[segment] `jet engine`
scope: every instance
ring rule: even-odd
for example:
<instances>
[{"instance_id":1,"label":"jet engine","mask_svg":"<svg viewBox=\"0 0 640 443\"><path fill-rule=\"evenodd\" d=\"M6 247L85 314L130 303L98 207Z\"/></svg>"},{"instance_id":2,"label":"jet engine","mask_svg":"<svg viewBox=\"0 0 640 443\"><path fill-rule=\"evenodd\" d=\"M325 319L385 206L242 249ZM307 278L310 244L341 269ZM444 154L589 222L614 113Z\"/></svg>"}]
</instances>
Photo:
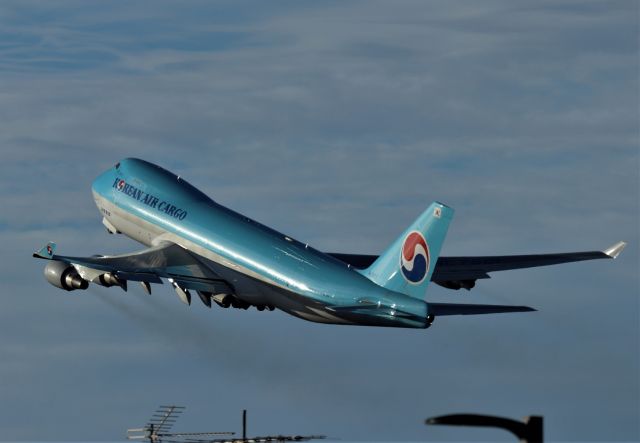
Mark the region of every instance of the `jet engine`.
<instances>
[{"instance_id":1,"label":"jet engine","mask_svg":"<svg viewBox=\"0 0 640 443\"><path fill-rule=\"evenodd\" d=\"M462 288L468 290L472 289L476 283L476 279L472 279L468 280L450 280L442 281L438 280L433 282L441 286L449 289L458 290Z\"/></svg>"},{"instance_id":2,"label":"jet engine","mask_svg":"<svg viewBox=\"0 0 640 443\"><path fill-rule=\"evenodd\" d=\"M44 274L47 281L54 286L69 291L80 289L85 290L88 286L88 282L81 277L75 269L74 267L63 262L52 260L44 267Z\"/></svg>"},{"instance_id":3,"label":"jet engine","mask_svg":"<svg viewBox=\"0 0 640 443\"><path fill-rule=\"evenodd\" d=\"M121 287L125 291L127 291L127 281L121 279L115 275L111 273L104 273L99 276L97 283L101 285L106 287L117 286Z\"/></svg>"}]
</instances>

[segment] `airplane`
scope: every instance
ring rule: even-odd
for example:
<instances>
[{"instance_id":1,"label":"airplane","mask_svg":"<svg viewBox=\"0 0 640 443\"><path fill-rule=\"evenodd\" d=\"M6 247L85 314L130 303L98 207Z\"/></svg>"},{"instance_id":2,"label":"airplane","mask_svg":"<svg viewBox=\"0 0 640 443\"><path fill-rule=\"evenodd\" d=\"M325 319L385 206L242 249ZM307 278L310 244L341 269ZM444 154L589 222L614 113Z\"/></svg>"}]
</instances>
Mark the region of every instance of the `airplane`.
<instances>
[{"instance_id":1,"label":"airplane","mask_svg":"<svg viewBox=\"0 0 640 443\"><path fill-rule=\"evenodd\" d=\"M92 184L93 197L109 233L123 234L145 245L146 249L124 255L79 257L55 255L56 243L50 242L32 256L49 260L44 270L46 280L54 286L69 291L86 289L90 283L127 290L127 281L139 281L146 293L151 294L151 283L160 284L166 279L184 304L191 304L191 289L209 309L213 302L221 307L246 309L254 305L259 311L278 309L308 321L333 324L414 328L428 328L438 316L536 311L527 306L439 303L425 302L426 288L431 281L446 288L471 290L478 279L487 279L491 272L595 259L615 259L626 246L626 242L619 242L602 251L502 256L438 257L455 210L442 203L433 202L380 256L323 252L218 204L183 178L145 160L126 158L98 176Z\"/></svg>"}]
</instances>

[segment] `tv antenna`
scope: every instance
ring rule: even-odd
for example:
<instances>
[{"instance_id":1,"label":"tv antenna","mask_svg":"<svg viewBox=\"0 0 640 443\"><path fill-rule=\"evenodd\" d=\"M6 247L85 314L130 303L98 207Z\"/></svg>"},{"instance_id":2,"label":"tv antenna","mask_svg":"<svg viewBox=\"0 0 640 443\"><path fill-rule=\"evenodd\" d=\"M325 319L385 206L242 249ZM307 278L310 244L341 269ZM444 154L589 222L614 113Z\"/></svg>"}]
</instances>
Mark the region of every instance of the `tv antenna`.
<instances>
[{"instance_id":1,"label":"tv antenna","mask_svg":"<svg viewBox=\"0 0 640 443\"><path fill-rule=\"evenodd\" d=\"M182 406L170 405L159 407L144 427L127 430L127 440L145 440L152 443L254 443L300 442L312 440L325 439L324 435L311 435L307 436L297 435L272 435L253 437L247 437L247 411L243 409L242 422L242 434L240 438L233 437L236 432L171 432L174 424L186 408Z\"/></svg>"},{"instance_id":2,"label":"tv antenna","mask_svg":"<svg viewBox=\"0 0 640 443\"><path fill-rule=\"evenodd\" d=\"M165 405L158 408L143 428L127 429L127 440L146 440L152 443L162 442L173 443L184 443L198 440L199 441L211 441L205 437L210 437L226 435L235 435L234 432L186 432L179 433L171 432L173 426L179 417L184 411L186 407L173 405Z\"/></svg>"}]
</instances>

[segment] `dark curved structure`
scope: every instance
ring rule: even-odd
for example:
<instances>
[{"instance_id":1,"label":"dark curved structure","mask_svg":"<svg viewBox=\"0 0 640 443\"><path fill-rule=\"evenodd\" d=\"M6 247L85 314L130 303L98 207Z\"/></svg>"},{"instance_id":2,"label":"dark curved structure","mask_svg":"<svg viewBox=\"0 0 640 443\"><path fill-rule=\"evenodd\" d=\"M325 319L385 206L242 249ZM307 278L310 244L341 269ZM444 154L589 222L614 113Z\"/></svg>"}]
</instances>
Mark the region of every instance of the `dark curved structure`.
<instances>
[{"instance_id":1,"label":"dark curved structure","mask_svg":"<svg viewBox=\"0 0 640 443\"><path fill-rule=\"evenodd\" d=\"M531 416L525 417L524 421L519 421L502 417L474 414L453 414L429 418L424 423L430 425L470 426L475 427L489 427L505 429L515 435L521 442L530 443L543 443L543 416Z\"/></svg>"}]
</instances>

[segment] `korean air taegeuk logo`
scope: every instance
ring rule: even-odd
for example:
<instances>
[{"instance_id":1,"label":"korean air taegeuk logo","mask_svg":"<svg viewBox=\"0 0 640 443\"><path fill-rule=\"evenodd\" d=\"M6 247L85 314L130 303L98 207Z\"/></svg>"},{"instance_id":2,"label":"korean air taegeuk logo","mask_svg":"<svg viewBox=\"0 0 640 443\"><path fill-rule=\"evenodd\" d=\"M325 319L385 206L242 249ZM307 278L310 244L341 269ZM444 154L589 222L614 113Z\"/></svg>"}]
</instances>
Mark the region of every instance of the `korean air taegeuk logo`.
<instances>
[{"instance_id":1,"label":"korean air taegeuk logo","mask_svg":"<svg viewBox=\"0 0 640 443\"><path fill-rule=\"evenodd\" d=\"M405 280L412 284L420 284L425 278L428 272L430 259L428 245L423 235L417 231L412 231L406 237L403 243L400 255L400 261L401 271Z\"/></svg>"}]
</instances>

